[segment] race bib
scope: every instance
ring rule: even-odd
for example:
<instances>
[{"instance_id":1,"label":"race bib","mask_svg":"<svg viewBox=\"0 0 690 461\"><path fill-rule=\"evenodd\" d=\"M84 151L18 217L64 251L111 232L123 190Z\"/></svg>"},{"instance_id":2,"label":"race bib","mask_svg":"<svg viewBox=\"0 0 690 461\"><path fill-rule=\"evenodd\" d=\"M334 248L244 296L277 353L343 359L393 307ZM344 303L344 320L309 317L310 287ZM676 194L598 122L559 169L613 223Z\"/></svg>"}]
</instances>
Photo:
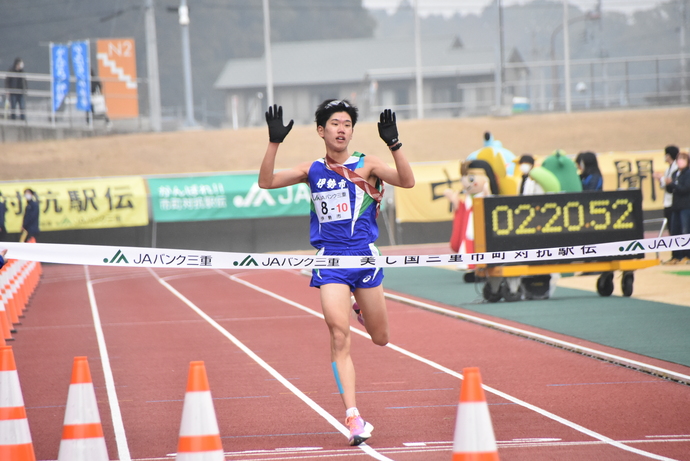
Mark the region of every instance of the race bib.
<instances>
[{"instance_id":1,"label":"race bib","mask_svg":"<svg viewBox=\"0 0 690 461\"><path fill-rule=\"evenodd\" d=\"M320 223L329 222L333 222L343 220L350 220L352 217L349 189L346 188L329 191L312 193L312 198L317 216Z\"/></svg>"}]
</instances>

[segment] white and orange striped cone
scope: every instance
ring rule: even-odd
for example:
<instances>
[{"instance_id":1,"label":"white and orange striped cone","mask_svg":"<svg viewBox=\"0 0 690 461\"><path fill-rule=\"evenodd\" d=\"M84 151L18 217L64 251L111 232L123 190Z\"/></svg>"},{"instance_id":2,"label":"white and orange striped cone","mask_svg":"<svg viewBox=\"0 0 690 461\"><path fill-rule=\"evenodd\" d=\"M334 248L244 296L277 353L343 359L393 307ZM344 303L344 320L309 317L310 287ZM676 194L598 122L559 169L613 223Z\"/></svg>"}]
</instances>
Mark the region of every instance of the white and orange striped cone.
<instances>
[{"instance_id":1,"label":"white and orange striped cone","mask_svg":"<svg viewBox=\"0 0 690 461\"><path fill-rule=\"evenodd\" d=\"M498 461L499 458L494 433L487 404L482 386L480 373L477 367L463 369L463 378L454 434L453 453L452 461Z\"/></svg>"},{"instance_id":2,"label":"white and orange striped cone","mask_svg":"<svg viewBox=\"0 0 690 461\"><path fill-rule=\"evenodd\" d=\"M5 309L5 301L0 292L0 335L3 339L3 341L13 339L11 333L10 322ZM4 341L2 345L5 345Z\"/></svg>"},{"instance_id":3,"label":"white and orange striped cone","mask_svg":"<svg viewBox=\"0 0 690 461\"><path fill-rule=\"evenodd\" d=\"M108 461L109 459L100 419L95 393L88 362L86 357L74 357L72 375L68 395L63 427L63 431L58 454L58 461Z\"/></svg>"},{"instance_id":4,"label":"white and orange striped cone","mask_svg":"<svg viewBox=\"0 0 690 461\"><path fill-rule=\"evenodd\" d=\"M204 363L203 361L192 361L190 365L187 387L184 401L176 461L224 461L225 459Z\"/></svg>"},{"instance_id":5,"label":"white and orange striped cone","mask_svg":"<svg viewBox=\"0 0 690 461\"><path fill-rule=\"evenodd\" d=\"M7 461L35 461L35 456L27 418L22 395L17 371L11 346L0 346L0 460Z\"/></svg>"}]
</instances>

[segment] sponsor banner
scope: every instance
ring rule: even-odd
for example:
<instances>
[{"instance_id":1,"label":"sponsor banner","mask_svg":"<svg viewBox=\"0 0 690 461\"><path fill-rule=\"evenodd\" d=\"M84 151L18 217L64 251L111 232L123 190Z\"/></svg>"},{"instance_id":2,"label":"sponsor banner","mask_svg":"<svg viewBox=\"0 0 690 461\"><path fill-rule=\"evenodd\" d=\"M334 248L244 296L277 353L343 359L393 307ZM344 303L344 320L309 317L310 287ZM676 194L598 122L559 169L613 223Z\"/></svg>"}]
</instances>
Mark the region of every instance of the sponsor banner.
<instances>
[{"instance_id":1,"label":"sponsor banner","mask_svg":"<svg viewBox=\"0 0 690 461\"><path fill-rule=\"evenodd\" d=\"M174 222L231 219L247 219L273 217L309 215L310 206L310 192L308 186L304 183L280 189L268 190L258 188L258 174L238 174L234 175L218 175L187 177L148 178L154 220L158 222Z\"/></svg>"},{"instance_id":2,"label":"sponsor banner","mask_svg":"<svg viewBox=\"0 0 690 461\"><path fill-rule=\"evenodd\" d=\"M103 179L24 183L25 182L0 183L0 199L4 199L7 210L5 218L7 231L13 233L20 232L26 205L23 192L28 187L37 194L40 209L39 222L41 232L46 231L143 226L148 224L148 209L146 187L143 178L133 177L116 177Z\"/></svg>"},{"instance_id":3,"label":"sponsor banner","mask_svg":"<svg viewBox=\"0 0 690 461\"><path fill-rule=\"evenodd\" d=\"M428 164L413 164L412 166L415 176L415 187L409 189L395 188L396 218L398 222L434 222L451 221L453 217L449 200L444 195L444 191L449 188L460 190L460 161L451 161Z\"/></svg>"},{"instance_id":4,"label":"sponsor banner","mask_svg":"<svg viewBox=\"0 0 690 461\"><path fill-rule=\"evenodd\" d=\"M103 92L108 110L108 115L111 119L134 118L139 116L135 42L134 38L121 38L119 39L105 39L97 40L97 50L98 72L99 77L102 81Z\"/></svg>"},{"instance_id":5,"label":"sponsor banner","mask_svg":"<svg viewBox=\"0 0 690 461\"><path fill-rule=\"evenodd\" d=\"M71 42L71 49L72 67L74 71L76 81L75 85L76 101L76 109L83 111L89 111L91 108L91 91L90 70L89 41Z\"/></svg>"},{"instance_id":6,"label":"sponsor banner","mask_svg":"<svg viewBox=\"0 0 690 461\"><path fill-rule=\"evenodd\" d=\"M665 191L653 177L653 172L664 173L669 166L665 162L665 155L663 149L658 151L644 152L611 152L597 155L597 159L603 179L604 190L641 189L643 198L643 210L658 210L663 209L663 199Z\"/></svg>"},{"instance_id":7,"label":"sponsor banner","mask_svg":"<svg viewBox=\"0 0 690 461\"><path fill-rule=\"evenodd\" d=\"M412 165L416 181L415 187L411 189L395 188L396 212L398 222L432 222L451 221L453 217L449 202L443 195L444 189L451 188L457 190L461 189L459 168L460 160L454 161ZM630 189L641 189L643 197L642 205L643 211L663 209L663 200L664 190L653 177L654 172L663 173L668 166L665 162L663 150L644 152L610 152L597 155L598 163L603 177L604 191L610 191ZM519 185L520 181L519 169L515 169L515 179ZM536 157L536 164L540 165L545 157ZM576 155L570 155L574 159Z\"/></svg>"},{"instance_id":8,"label":"sponsor banner","mask_svg":"<svg viewBox=\"0 0 690 461\"><path fill-rule=\"evenodd\" d=\"M70 74L68 46L61 44L50 43L51 62L52 106L53 112L58 110L69 91L69 84Z\"/></svg>"},{"instance_id":9,"label":"sponsor banner","mask_svg":"<svg viewBox=\"0 0 690 461\"><path fill-rule=\"evenodd\" d=\"M613 257L623 258L653 252L690 249L690 233L677 236L605 243L599 244L494 252L459 254L425 255L349 256L332 256L219 252L214 251L105 246L7 242L2 245L8 249L7 258L51 263L108 266L159 268L173 267L184 268L238 269L324 269L381 267L379 268L441 266L470 263L477 264L498 264L554 261L561 263L570 259L579 261L592 258Z\"/></svg>"}]
</instances>

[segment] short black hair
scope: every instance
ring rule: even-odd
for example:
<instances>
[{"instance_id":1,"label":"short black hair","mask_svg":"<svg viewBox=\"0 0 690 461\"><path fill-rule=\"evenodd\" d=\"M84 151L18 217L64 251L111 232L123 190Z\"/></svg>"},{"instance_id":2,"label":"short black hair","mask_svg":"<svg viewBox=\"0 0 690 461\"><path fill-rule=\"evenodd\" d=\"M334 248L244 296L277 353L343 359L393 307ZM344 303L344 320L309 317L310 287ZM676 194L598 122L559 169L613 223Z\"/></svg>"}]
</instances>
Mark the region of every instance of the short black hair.
<instances>
[{"instance_id":1,"label":"short black hair","mask_svg":"<svg viewBox=\"0 0 690 461\"><path fill-rule=\"evenodd\" d=\"M534 157L530 154L523 154L519 159L519 164L526 163L533 165L535 164L535 162Z\"/></svg>"},{"instance_id":2,"label":"short black hair","mask_svg":"<svg viewBox=\"0 0 690 461\"><path fill-rule=\"evenodd\" d=\"M353 128L355 126L358 116L358 109L347 100L327 99L318 106L315 115L315 121L317 126L324 126L332 114L339 112L347 112L351 119Z\"/></svg>"},{"instance_id":3,"label":"short black hair","mask_svg":"<svg viewBox=\"0 0 690 461\"><path fill-rule=\"evenodd\" d=\"M677 157L679 152L679 148L677 146L673 145L669 145L665 147L665 154L669 155L675 161Z\"/></svg>"}]
</instances>

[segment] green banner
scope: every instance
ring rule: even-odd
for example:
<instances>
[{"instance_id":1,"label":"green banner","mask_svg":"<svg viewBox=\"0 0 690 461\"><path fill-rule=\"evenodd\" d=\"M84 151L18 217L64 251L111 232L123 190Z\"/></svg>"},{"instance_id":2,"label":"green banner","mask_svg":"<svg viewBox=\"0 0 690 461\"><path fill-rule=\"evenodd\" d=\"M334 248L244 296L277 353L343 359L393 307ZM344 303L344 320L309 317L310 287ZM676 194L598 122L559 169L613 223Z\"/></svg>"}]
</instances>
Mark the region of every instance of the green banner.
<instances>
[{"instance_id":1,"label":"green banner","mask_svg":"<svg viewBox=\"0 0 690 461\"><path fill-rule=\"evenodd\" d=\"M147 179L151 196L154 221L160 222L171 222L234 219L247 219L292 216L305 216L309 214L310 204L310 189L305 183L279 189L265 190L258 187L258 174L238 174L236 175L211 175L207 176L152 178Z\"/></svg>"}]
</instances>

